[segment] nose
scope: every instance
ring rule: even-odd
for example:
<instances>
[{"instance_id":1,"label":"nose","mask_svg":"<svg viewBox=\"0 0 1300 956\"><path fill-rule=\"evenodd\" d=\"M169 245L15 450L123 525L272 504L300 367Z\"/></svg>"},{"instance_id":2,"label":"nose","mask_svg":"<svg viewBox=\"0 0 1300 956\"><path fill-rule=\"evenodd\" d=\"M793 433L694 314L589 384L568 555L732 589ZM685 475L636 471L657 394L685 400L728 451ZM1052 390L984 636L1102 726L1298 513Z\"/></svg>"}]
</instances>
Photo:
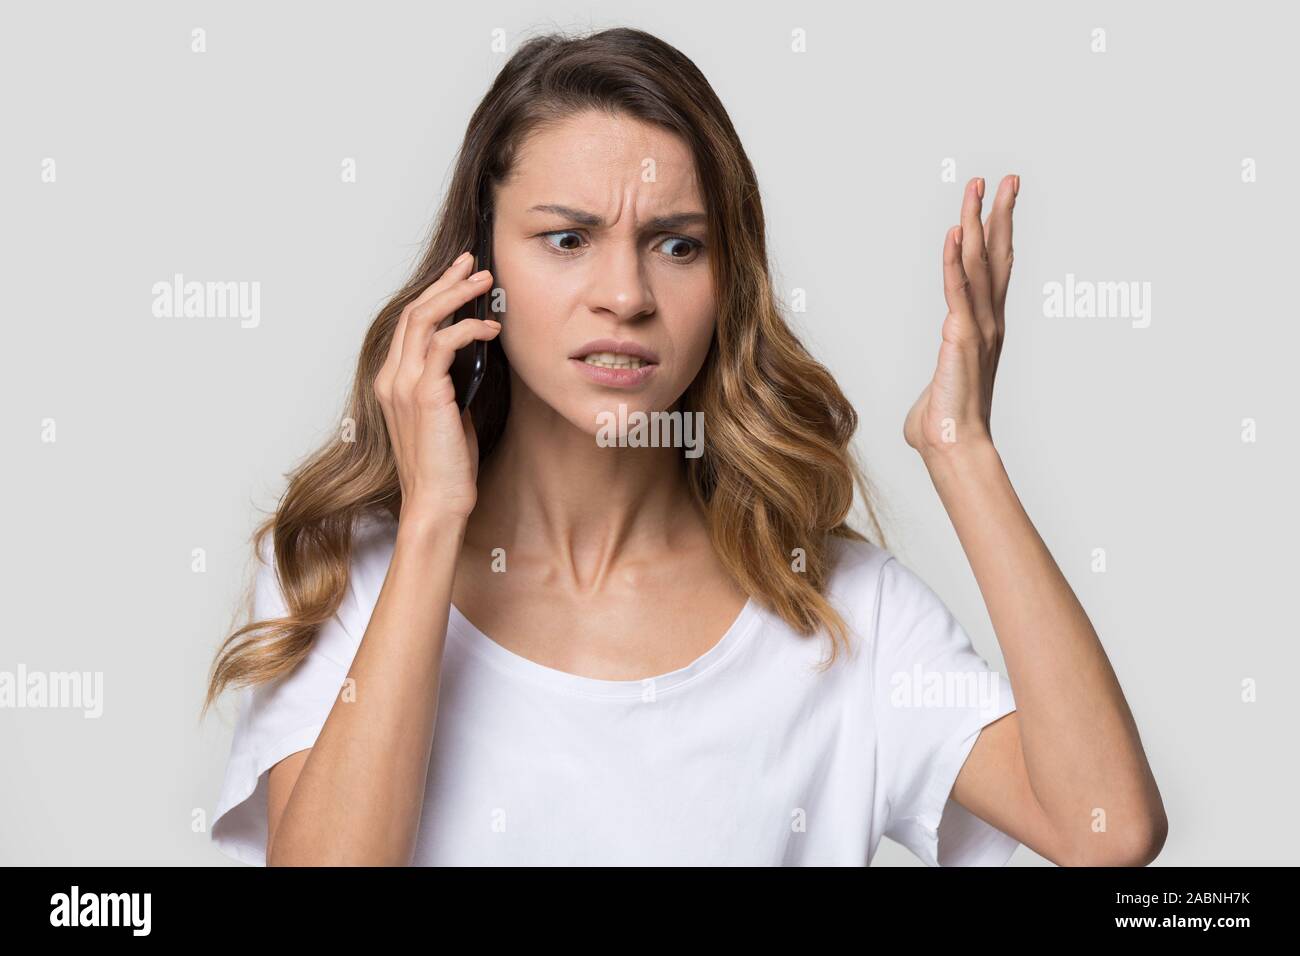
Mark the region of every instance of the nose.
<instances>
[{"instance_id":1,"label":"nose","mask_svg":"<svg viewBox=\"0 0 1300 956\"><path fill-rule=\"evenodd\" d=\"M654 313L655 302L635 240L606 241L594 262L586 295L587 305L594 313L606 315L620 322L632 321Z\"/></svg>"}]
</instances>

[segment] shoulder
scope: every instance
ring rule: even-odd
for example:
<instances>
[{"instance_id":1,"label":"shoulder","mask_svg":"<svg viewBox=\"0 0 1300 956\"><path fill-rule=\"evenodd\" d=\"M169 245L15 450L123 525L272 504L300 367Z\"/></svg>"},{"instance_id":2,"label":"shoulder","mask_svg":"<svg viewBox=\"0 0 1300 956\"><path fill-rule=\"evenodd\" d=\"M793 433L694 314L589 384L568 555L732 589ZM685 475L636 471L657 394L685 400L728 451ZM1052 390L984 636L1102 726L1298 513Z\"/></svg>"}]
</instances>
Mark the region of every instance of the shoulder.
<instances>
[{"instance_id":1,"label":"shoulder","mask_svg":"<svg viewBox=\"0 0 1300 956\"><path fill-rule=\"evenodd\" d=\"M361 513L353 520L348 566L347 589L334 616L355 645L367 626L389 565L396 540L396 520L384 511L367 510ZM258 554L255 576L254 612L257 619L279 618L287 615L284 593L275 561L274 529L264 535Z\"/></svg>"},{"instance_id":2,"label":"shoulder","mask_svg":"<svg viewBox=\"0 0 1300 956\"><path fill-rule=\"evenodd\" d=\"M941 599L922 577L890 551L872 542L832 537L828 553L835 563L826 589L828 600L845 615L855 632L871 640L885 631L891 632L914 624L923 617L946 613L946 608Z\"/></svg>"},{"instance_id":3,"label":"shoulder","mask_svg":"<svg viewBox=\"0 0 1300 956\"><path fill-rule=\"evenodd\" d=\"M885 567L897 560L890 551L872 542L831 536L828 540L827 555L832 565L826 588L826 597L844 616L855 632L870 637L878 605Z\"/></svg>"},{"instance_id":4,"label":"shoulder","mask_svg":"<svg viewBox=\"0 0 1300 956\"><path fill-rule=\"evenodd\" d=\"M831 585L848 588L875 581L882 567L888 562L895 559L891 552L872 542L832 536L828 538L827 552L832 562Z\"/></svg>"},{"instance_id":5,"label":"shoulder","mask_svg":"<svg viewBox=\"0 0 1300 956\"><path fill-rule=\"evenodd\" d=\"M366 574L379 564L385 570L395 544L397 521L385 510L368 509L359 513L353 520L349 559L351 572ZM275 532L272 528L263 537L257 554L258 574L263 577L275 575Z\"/></svg>"}]
</instances>

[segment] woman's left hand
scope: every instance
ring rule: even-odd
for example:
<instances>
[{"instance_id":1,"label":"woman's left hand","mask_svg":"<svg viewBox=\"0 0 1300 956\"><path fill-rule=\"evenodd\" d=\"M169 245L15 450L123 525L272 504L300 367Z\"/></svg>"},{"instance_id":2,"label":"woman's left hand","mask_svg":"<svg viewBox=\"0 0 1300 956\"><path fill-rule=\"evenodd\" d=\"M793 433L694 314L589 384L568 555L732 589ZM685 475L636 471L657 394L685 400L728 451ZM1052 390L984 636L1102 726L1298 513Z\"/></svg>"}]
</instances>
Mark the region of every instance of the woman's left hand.
<instances>
[{"instance_id":1,"label":"woman's left hand","mask_svg":"<svg viewBox=\"0 0 1300 956\"><path fill-rule=\"evenodd\" d=\"M942 340L935 374L910 411L904 425L905 441L924 456L992 443L990 419L993 386L1004 335L1004 308L1012 264L1012 213L1020 177L1011 174L1001 181L986 225L980 222L985 180L976 177L966 184L959 225L948 231L943 248L943 282L948 311L941 330Z\"/></svg>"}]
</instances>

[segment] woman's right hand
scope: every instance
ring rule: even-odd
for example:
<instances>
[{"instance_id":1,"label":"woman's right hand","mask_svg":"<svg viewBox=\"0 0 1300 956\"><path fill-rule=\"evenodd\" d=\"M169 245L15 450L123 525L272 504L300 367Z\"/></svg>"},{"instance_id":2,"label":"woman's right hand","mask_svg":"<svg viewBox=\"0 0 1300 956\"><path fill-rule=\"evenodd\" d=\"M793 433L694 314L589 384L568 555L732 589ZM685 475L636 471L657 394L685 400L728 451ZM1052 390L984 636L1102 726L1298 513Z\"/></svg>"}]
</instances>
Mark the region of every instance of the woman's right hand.
<instances>
[{"instance_id":1,"label":"woman's right hand","mask_svg":"<svg viewBox=\"0 0 1300 956\"><path fill-rule=\"evenodd\" d=\"M484 270L476 279L468 276L474 257L466 252L401 312L386 360L372 386L385 418L398 473L402 497L401 513L463 520L469 516L477 501L478 442L468 407L462 415L458 409L454 386L449 371L456 351L477 340L491 340L502 328L495 320L464 319L441 328L459 307L490 288L491 274Z\"/></svg>"}]
</instances>

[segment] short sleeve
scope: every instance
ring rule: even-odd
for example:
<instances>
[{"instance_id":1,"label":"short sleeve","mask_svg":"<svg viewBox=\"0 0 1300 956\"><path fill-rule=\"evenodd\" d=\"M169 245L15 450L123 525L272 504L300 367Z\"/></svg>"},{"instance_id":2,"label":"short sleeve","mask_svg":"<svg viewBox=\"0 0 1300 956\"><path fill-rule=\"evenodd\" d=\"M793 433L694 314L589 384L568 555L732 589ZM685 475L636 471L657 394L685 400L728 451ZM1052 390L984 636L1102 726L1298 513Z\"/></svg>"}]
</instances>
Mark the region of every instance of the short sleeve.
<instances>
[{"instance_id":1,"label":"short sleeve","mask_svg":"<svg viewBox=\"0 0 1300 956\"><path fill-rule=\"evenodd\" d=\"M239 712L217 807L212 823L211 838L223 854L252 865L266 865L268 771L284 757L313 746L344 684L361 635L352 633L337 614L319 628L307 655L288 675L276 681L238 689ZM288 614L272 556L271 534L266 536L253 591L253 620L260 621ZM340 612L346 614L352 598L349 593Z\"/></svg>"},{"instance_id":2,"label":"short sleeve","mask_svg":"<svg viewBox=\"0 0 1300 956\"><path fill-rule=\"evenodd\" d=\"M875 693L878 785L884 788L889 813L882 833L910 850L928 866L1004 866L1020 844L949 798L960 770L984 727L1016 709L1009 680L977 654L966 632L931 588L893 556L880 568L872 646L872 680Z\"/></svg>"}]
</instances>

